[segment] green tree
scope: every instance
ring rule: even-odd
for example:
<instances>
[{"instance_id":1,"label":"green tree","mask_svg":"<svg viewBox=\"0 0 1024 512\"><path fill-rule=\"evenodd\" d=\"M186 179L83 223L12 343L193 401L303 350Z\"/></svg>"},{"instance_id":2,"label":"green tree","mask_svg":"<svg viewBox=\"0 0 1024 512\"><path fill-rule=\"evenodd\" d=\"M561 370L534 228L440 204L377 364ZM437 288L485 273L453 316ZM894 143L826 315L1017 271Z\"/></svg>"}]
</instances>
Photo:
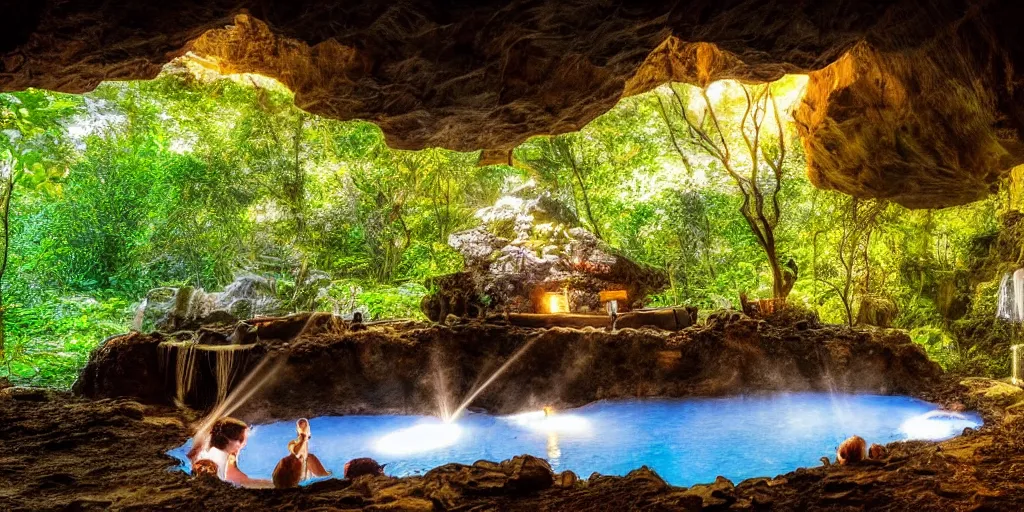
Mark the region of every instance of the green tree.
<instances>
[{"instance_id":1,"label":"green tree","mask_svg":"<svg viewBox=\"0 0 1024 512\"><path fill-rule=\"evenodd\" d=\"M59 181L64 174L67 152L67 144L64 138L66 128L59 121L69 116L78 103L72 100L33 90L16 96L9 94L0 94L0 174L0 242L3 246L0 250L0 361L4 358L6 333L4 317L7 308L3 293L11 249L11 207L16 189L22 187L36 190L49 195L56 195L60 193Z\"/></svg>"},{"instance_id":2,"label":"green tree","mask_svg":"<svg viewBox=\"0 0 1024 512\"><path fill-rule=\"evenodd\" d=\"M723 99L712 100L707 88L696 90L696 94L690 95L686 85L670 84L666 87L667 94L658 94L659 111L672 137L674 147L688 167L689 155L682 147L681 141L710 157L730 176L741 198L740 212L767 258L773 279L773 297L784 298L791 292L796 276L794 271L784 271L780 259L776 233L782 213L780 198L784 177L792 172L787 161L788 135L783 112L779 110L772 84L756 85L739 84L733 88L723 86Z\"/></svg>"}]
</instances>

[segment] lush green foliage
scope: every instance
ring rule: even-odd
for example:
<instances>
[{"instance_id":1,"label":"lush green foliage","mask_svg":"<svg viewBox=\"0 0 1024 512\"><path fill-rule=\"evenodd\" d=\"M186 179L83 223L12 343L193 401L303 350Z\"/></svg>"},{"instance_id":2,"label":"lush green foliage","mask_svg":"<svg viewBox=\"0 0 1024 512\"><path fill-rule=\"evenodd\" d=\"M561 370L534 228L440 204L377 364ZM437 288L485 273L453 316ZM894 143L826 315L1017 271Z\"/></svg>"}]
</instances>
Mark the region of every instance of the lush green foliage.
<instances>
[{"instance_id":1,"label":"lush green foliage","mask_svg":"<svg viewBox=\"0 0 1024 512\"><path fill-rule=\"evenodd\" d=\"M372 318L418 317L425 278L460 270L463 260L447 244L449 234L475 225L474 212L530 178L576 216L575 222L634 260L666 270L671 288L651 298L653 305L688 303L707 309L735 304L740 291L756 297L777 296L781 263L791 260L800 272L788 300L816 310L827 322L856 323L859 317L891 304L897 326L908 328L932 356L950 368L989 373L1005 371L1005 364L972 349L965 318L989 318L991 305L979 299L967 316L953 310L966 289L949 285L976 269L978 240L992 237L1005 202L1003 194L970 206L940 211L916 211L813 189L804 177L801 147L786 112L801 95L802 78L791 76L767 89L720 82L705 91L678 84L625 100L579 132L531 139L513 152L513 166L477 167L477 155L435 149L413 152L391 150L374 124L321 119L294 108L292 94L275 82L253 76L220 77L183 63L151 82L109 83L82 97L31 91L0 96L0 164L10 178L10 263L2 284L8 335L1 374L20 380L66 387L98 341L128 328L135 306L151 287L182 285L219 289L243 271L276 277L279 295L294 309L314 308L345 313L360 308ZM766 134L746 156L739 150L755 128L742 115L752 105ZM311 272L325 273L330 285L317 295L296 291L296 283ZM754 184L767 201L767 210L750 209ZM722 147L733 148L730 159L722 159Z\"/></svg>"}]
</instances>

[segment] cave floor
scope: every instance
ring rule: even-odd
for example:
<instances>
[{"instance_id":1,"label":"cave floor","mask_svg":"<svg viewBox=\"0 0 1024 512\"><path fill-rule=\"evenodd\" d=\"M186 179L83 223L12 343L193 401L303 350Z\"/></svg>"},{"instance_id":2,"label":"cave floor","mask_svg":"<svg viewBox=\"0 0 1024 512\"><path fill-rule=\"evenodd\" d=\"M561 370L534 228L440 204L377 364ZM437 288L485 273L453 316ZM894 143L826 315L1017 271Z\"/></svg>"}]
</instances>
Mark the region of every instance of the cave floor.
<instances>
[{"instance_id":1,"label":"cave floor","mask_svg":"<svg viewBox=\"0 0 1024 512\"><path fill-rule=\"evenodd\" d=\"M566 474L551 475L544 462L527 456L498 464L481 462L471 466L449 464L416 478L364 477L354 481L332 480L293 490L246 490L206 478L194 479L170 468L177 463L164 452L187 439L190 417L170 408L144 406L129 400L83 400L61 392L15 388L0 391L0 510L307 510L615 510L1024 510L1024 417L1010 401L976 382L973 394L961 385L958 391L945 393L963 394L966 406L983 411L987 426L944 443L893 443L887 460L840 466L808 468L771 478L745 480L734 486L727 479L686 489L667 485L651 471L638 470L625 477L597 477L576 481Z\"/></svg>"}]
</instances>

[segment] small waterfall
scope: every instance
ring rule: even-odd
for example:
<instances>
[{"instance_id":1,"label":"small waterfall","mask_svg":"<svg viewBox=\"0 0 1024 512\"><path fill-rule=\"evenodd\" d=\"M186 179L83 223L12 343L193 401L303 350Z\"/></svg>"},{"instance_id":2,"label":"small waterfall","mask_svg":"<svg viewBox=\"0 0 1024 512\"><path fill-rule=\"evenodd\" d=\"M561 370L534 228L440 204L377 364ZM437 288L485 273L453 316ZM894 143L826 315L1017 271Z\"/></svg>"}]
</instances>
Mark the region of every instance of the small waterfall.
<instances>
[{"instance_id":1,"label":"small waterfall","mask_svg":"<svg viewBox=\"0 0 1024 512\"><path fill-rule=\"evenodd\" d=\"M431 372L430 376L432 383L439 416L443 421L449 421L452 417L453 412L452 407L448 376L444 366L440 348L436 348L431 353L430 361L431 367Z\"/></svg>"},{"instance_id":2,"label":"small waterfall","mask_svg":"<svg viewBox=\"0 0 1024 512\"><path fill-rule=\"evenodd\" d=\"M1018 322L1024 322L1024 268L1020 268L1015 271L1013 275L1014 289L1014 295L1016 318Z\"/></svg>"},{"instance_id":3,"label":"small waterfall","mask_svg":"<svg viewBox=\"0 0 1024 512\"><path fill-rule=\"evenodd\" d=\"M195 381L196 359L196 343L193 339L186 341L167 341L159 344L158 348L162 355L161 359L164 372L169 374L169 369L173 365L175 378L175 403L180 407L185 405L185 399L191 390Z\"/></svg>"},{"instance_id":4,"label":"small waterfall","mask_svg":"<svg viewBox=\"0 0 1024 512\"><path fill-rule=\"evenodd\" d=\"M223 403L227 395L235 367L236 346L228 345L229 350L216 350L216 368L215 368L217 387L217 396L216 403Z\"/></svg>"},{"instance_id":5,"label":"small waterfall","mask_svg":"<svg viewBox=\"0 0 1024 512\"><path fill-rule=\"evenodd\" d=\"M148 299L144 298L140 304L137 308L132 322L132 330L138 332L142 331L145 315L145 311L148 304Z\"/></svg>"},{"instance_id":6,"label":"small waterfall","mask_svg":"<svg viewBox=\"0 0 1024 512\"><path fill-rule=\"evenodd\" d=\"M1023 345L1017 344L1011 346L1011 354L1012 358L1011 371L1011 375L1010 379L1012 384L1016 385L1024 383L1024 377L1021 373L1020 354L1020 350Z\"/></svg>"},{"instance_id":7,"label":"small waterfall","mask_svg":"<svg viewBox=\"0 0 1024 512\"><path fill-rule=\"evenodd\" d=\"M197 381L198 360L202 358L208 362L212 361L211 369L216 385L216 404L223 403L226 399L240 367L239 353L250 351L256 345L200 345L193 340L163 342L159 346L162 353L163 369L166 374L170 373L170 367L173 361L175 381L175 403L180 407L184 406Z\"/></svg>"},{"instance_id":8,"label":"small waterfall","mask_svg":"<svg viewBox=\"0 0 1024 512\"><path fill-rule=\"evenodd\" d=\"M997 318L999 318L1010 321L1014 319L1016 315L1015 296L1013 286L1011 279L1011 273L1007 272L1002 277L999 287L997 307Z\"/></svg>"},{"instance_id":9,"label":"small waterfall","mask_svg":"<svg viewBox=\"0 0 1024 512\"><path fill-rule=\"evenodd\" d=\"M1021 326L1024 321L1024 268L1019 268L1011 274L1005 273L1000 283L997 310L997 317L1010 322L1011 326L1011 371L1010 382L1016 385L1024 383L1022 379L1020 359L1020 348L1024 345L1016 343L1019 337Z\"/></svg>"}]
</instances>

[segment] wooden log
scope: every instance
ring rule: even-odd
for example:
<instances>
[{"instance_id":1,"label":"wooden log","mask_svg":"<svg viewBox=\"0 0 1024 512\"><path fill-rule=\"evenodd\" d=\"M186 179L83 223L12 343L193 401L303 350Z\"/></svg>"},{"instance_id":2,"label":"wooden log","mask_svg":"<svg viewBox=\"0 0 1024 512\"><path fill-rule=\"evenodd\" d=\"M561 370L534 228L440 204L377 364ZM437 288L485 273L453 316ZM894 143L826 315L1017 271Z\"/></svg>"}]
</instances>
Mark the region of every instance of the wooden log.
<instances>
[{"instance_id":1,"label":"wooden log","mask_svg":"<svg viewBox=\"0 0 1024 512\"><path fill-rule=\"evenodd\" d=\"M683 329L696 323L696 308L662 308L664 309L640 310L621 314L616 318L615 329L649 327L672 331Z\"/></svg>"},{"instance_id":2,"label":"wooden log","mask_svg":"<svg viewBox=\"0 0 1024 512\"><path fill-rule=\"evenodd\" d=\"M536 328L564 327L577 328L587 327L604 328L611 327L610 318L603 315L565 314L510 313L499 317L514 326ZM489 321L496 318L490 317Z\"/></svg>"}]
</instances>

